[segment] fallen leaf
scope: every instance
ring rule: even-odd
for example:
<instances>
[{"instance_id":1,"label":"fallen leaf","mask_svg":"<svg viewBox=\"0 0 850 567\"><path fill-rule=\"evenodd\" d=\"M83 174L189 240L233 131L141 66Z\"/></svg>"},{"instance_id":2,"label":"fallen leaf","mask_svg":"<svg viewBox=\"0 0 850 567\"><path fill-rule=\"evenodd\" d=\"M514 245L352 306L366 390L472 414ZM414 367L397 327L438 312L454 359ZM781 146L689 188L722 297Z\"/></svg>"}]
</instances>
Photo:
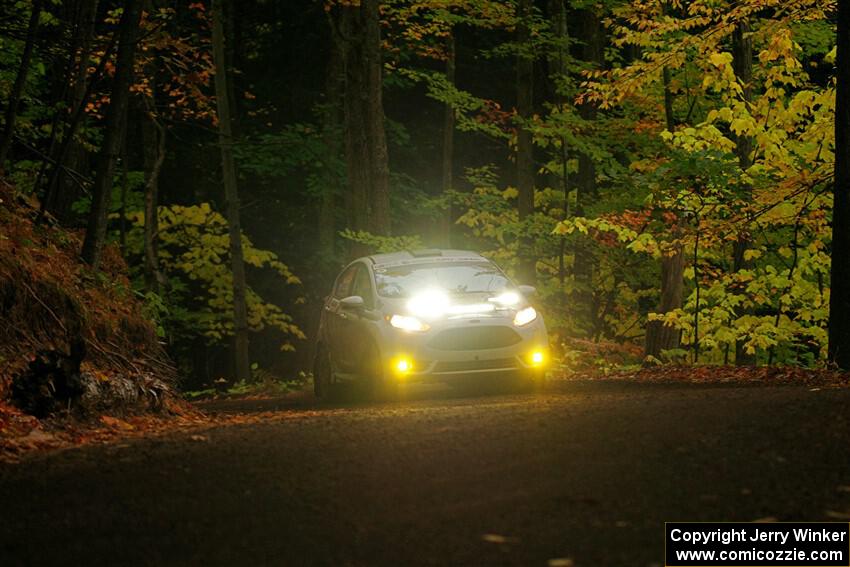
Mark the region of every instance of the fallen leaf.
<instances>
[{"instance_id":1,"label":"fallen leaf","mask_svg":"<svg viewBox=\"0 0 850 567\"><path fill-rule=\"evenodd\" d=\"M514 543L518 541L518 538L496 534L485 534L482 536L482 540L489 543L503 544L508 543Z\"/></svg>"},{"instance_id":2,"label":"fallen leaf","mask_svg":"<svg viewBox=\"0 0 850 567\"><path fill-rule=\"evenodd\" d=\"M131 431L135 429L135 427L129 423L120 419L105 415L102 415L100 418L101 422L105 425L112 428L127 431Z\"/></svg>"},{"instance_id":3,"label":"fallen leaf","mask_svg":"<svg viewBox=\"0 0 850 567\"><path fill-rule=\"evenodd\" d=\"M825 510L825 516L835 519L839 520L843 520L847 521L850 520L850 512L841 512L830 510Z\"/></svg>"},{"instance_id":4,"label":"fallen leaf","mask_svg":"<svg viewBox=\"0 0 850 567\"><path fill-rule=\"evenodd\" d=\"M37 428L32 430L25 436L20 440L24 442L36 444L39 443L48 442L53 440L56 438L51 434Z\"/></svg>"}]
</instances>

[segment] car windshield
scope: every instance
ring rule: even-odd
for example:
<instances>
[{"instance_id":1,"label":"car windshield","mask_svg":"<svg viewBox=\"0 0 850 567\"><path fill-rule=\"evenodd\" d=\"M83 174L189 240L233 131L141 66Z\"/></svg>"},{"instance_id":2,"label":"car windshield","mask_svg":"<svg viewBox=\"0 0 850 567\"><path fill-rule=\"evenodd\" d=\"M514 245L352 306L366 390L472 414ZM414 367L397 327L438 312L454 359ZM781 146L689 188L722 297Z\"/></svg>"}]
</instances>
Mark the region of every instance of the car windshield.
<instances>
[{"instance_id":1,"label":"car windshield","mask_svg":"<svg viewBox=\"0 0 850 567\"><path fill-rule=\"evenodd\" d=\"M489 262L482 261L476 262L428 263L389 267L378 267L374 270L378 294L390 298L404 298L426 289L440 288L454 294L475 293L494 293L502 291L511 286L510 282L499 269Z\"/></svg>"}]
</instances>

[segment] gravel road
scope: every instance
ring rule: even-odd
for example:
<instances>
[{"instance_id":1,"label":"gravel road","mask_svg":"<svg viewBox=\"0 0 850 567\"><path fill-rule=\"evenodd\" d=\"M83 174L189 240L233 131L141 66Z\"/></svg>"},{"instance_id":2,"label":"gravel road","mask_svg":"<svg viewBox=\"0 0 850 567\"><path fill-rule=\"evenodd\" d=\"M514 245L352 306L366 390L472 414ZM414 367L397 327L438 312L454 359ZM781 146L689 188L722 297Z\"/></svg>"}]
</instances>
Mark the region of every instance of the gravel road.
<instances>
[{"instance_id":1,"label":"gravel road","mask_svg":"<svg viewBox=\"0 0 850 567\"><path fill-rule=\"evenodd\" d=\"M208 411L276 411L278 419L46 454L15 465L0 465L0 565L504 565L646 566L663 564L663 521L838 520L850 520L850 390L813 390L795 387L697 386L578 382L552 385L541 393L459 397L438 389L395 403L340 405L288 400L207 404Z\"/></svg>"}]
</instances>

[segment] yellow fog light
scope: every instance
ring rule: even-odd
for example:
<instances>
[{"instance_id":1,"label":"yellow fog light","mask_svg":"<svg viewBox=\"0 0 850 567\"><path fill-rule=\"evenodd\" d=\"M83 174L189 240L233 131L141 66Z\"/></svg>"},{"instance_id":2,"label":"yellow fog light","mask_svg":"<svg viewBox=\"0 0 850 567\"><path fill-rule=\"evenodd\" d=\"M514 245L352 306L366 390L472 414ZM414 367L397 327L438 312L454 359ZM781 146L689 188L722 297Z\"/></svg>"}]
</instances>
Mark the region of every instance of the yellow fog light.
<instances>
[{"instance_id":1,"label":"yellow fog light","mask_svg":"<svg viewBox=\"0 0 850 567\"><path fill-rule=\"evenodd\" d=\"M530 360L532 366L542 366L545 361L545 356L543 351L535 351L531 353Z\"/></svg>"},{"instance_id":2,"label":"yellow fog light","mask_svg":"<svg viewBox=\"0 0 850 567\"><path fill-rule=\"evenodd\" d=\"M392 364L394 370L397 374L402 375L409 373L413 368L413 364L412 359L402 356L395 359Z\"/></svg>"}]
</instances>

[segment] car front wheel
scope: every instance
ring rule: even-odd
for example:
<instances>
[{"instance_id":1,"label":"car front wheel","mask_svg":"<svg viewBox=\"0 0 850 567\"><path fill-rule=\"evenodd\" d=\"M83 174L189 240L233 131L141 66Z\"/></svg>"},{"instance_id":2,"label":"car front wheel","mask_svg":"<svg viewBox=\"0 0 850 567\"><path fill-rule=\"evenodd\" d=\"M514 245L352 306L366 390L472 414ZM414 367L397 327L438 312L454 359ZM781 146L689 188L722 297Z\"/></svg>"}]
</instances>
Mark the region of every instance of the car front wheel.
<instances>
[{"instance_id":1,"label":"car front wheel","mask_svg":"<svg viewBox=\"0 0 850 567\"><path fill-rule=\"evenodd\" d=\"M517 382L520 388L525 391L536 391L542 388L545 384L545 380L546 374L544 369L528 369L519 373L517 377Z\"/></svg>"},{"instance_id":2,"label":"car front wheel","mask_svg":"<svg viewBox=\"0 0 850 567\"><path fill-rule=\"evenodd\" d=\"M329 397L330 391L333 381L333 372L329 354L327 350L324 346L319 346L314 363L313 377L314 385L314 393L317 398L325 398Z\"/></svg>"},{"instance_id":3,"label":"car front wheel","mask_svg":"<svg viewBox=\"0 0 850 567\"><path fill-rule=\"evenodd\" d=\"M364 382L366 396L374 400L391 400L396 398L399 392L398 388L398 384L394 378L385 367L379 349L375 343L371 343L364 356L361 366L362 370L362 378Z\"/></svg>"}]
</instances>

